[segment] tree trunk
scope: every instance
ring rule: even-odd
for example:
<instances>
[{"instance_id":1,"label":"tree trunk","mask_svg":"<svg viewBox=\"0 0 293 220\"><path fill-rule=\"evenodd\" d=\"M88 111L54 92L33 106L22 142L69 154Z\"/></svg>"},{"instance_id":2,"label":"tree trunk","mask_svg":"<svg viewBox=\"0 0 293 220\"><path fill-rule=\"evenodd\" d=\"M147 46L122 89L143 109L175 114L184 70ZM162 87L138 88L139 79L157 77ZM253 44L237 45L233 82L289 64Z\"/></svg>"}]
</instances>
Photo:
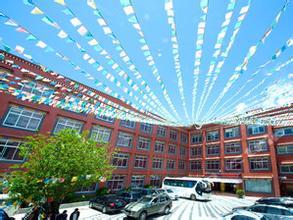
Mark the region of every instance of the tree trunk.
<instances>
[{"instance_id":1,"label":"tree trunk","mask_svg":"<svg viewBox=\"0 0 293 220\"><path fill-rule=\"evenodd\" d=\"M47 215L47 216L51 216L51 219L54 220L55 220L56 216L59 214L60 202L56 201L50 201L52 202L47 202L43 205L43 209L44 208Z\"/></svg>"}]
</instances>

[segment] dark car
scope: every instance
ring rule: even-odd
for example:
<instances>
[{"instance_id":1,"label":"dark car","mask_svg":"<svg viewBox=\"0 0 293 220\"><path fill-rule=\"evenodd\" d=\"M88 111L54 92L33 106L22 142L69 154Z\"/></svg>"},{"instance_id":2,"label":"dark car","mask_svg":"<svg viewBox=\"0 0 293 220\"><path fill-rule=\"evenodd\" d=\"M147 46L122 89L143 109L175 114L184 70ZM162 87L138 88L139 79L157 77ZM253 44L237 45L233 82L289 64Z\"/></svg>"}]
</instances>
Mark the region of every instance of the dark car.
<instances>
[{"instance_id":1,"label":"dark car","mask_svg":"<svg viewBox=\"0 0 293 220\"><path fill-rule=\"evenodd\" d=\"M13 220L16 218L10 217L9 217L7 213L2 209L0 207L0 219L3 220Z\"/></svg>"},{"instance_id":2,"label":"dark car","mask_svg":"<svg viewBox=\"0 0 293 220\"><path fill-rule=\"evenodd\" d=\"M143 195L141 192L137 191L119 191L118 193L117 191L117 196L121 197L122 199L128 203L133 202L134 202L140 199Z\"/></svg>"},{"instance_id":3,"label":"dark car","mask_svg":"<svg viewBox=\"0 0 293 220\"><path fill-rule=\"evenodd\" d=\"M138 192L142 194L143 196L150 195L157 195L161 193L159 190L160 189L145 188L135 188L131 190L134 192Z\"/></svg>"},{"instance_id":4,"label":"dark car","mask_svg":"<svg viewBox=\"0 0 293 220\"><path fill-rule=\"evenodd\" d=\"M293 208L293 198L291 197L265 197L267 198L262 198L256 201L256 203L262 204L275 205L279 205L289 208Z\"/></svg>"},{"instance_id":5,"label":"dark car","mask_svg":"<svg viewBox=\"0 0 293 220\"><path fill-rule=\"evenodd\" d=\"M127 216L128 217L136 218L140 220L143 220L147 218L147 216L155 214L168 214L172 206L172 201L168 195L163 193L158 195L150 196L152 195L145 196L136 202L131 203L127 205L123 211Z\"/></svg>"},{"instance_id":6,"label":"dark car","mask_svg":"<svg viewBox=\"0 0 293 220\"><path fill-rule=\"evenodd\" d=\"M116 195L109 194L111 195L108 195L100 196L94 199L89 202L89 207L92 208L102 211L104 213L112 213L121 211L126 205L128 203L121 198Z\"/></svg>"},{"instance_id":7,"label":"dark car","mask_svg":"<svg viewBox=\"0 0 293 220\"><path fill-rule=\"evenodd\" d=\"M254 205L246 207L242 207L234 208L233 211L242 210L250 211L251 212L260 213L264 215L266 217L270 219L277 219L275 220L282 219L293 219L293 211L291 208L287 208L283 206L277 205L258 204L254 204Z\"/></svg>"}]
</instances>

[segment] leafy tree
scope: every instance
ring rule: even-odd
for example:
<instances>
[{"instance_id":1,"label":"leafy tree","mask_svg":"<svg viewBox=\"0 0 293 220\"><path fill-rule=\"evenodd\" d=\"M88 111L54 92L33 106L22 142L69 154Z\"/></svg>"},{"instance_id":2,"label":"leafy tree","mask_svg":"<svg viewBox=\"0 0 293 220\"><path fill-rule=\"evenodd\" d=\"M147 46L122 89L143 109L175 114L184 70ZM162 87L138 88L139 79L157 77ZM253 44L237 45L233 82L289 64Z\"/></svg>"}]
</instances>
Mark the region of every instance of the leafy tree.
<instances>
[{"instance_id":1,"label":"leafy tree","mask_svg":"<svg viewBox=\"0 0 293 220\"><path fill-rule=\"evenodd\" d=\"M81 187L86 187L107 178L111 175L113 168L110 164L110 158L112 154L107 144L98 144L93 140L88 138L88 132L80 134L74 130L68 129L64 129L55 136L43 135L38 135L34 137L28 137L26 142L20 148L20 155L25 158L25 163L13 167L14 171L7 176L9 195L11 202L22 204L32 204L36 206L46 204L50 212L52 211L52 205L55 207L53 212L59 212L59 205L68 194L77 190Z\"/></svg>"}]
</instances>

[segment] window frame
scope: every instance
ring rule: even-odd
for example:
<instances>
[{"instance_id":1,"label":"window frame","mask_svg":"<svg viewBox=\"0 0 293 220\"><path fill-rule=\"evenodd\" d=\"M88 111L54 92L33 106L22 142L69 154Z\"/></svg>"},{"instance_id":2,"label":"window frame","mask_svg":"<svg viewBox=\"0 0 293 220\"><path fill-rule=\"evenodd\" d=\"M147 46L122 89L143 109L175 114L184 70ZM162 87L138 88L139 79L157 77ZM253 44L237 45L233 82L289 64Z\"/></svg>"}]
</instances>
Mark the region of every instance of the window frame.
<instances>
[{"instance_id":1,"label":"window frame","mask_svg":"<svg viewBox=\"0 0 293 220\"><path fill-rule=\"evenodd\" d=\"M99 143L109 143L111 139L112 131L112 129L102 126L98 125L93 125L91 129L90 137L94 140L98 142ZM96 131L96 136L94 137L100 136L102 141L103 142L100 142L96 139L98 138L93 138L93 136ZM104 141L105 137L107 136L107 132L109 132L108 136L108 140L106 141ZM103 132L100 132L101 131Z\"/></svg>"},{"instance_id":2,"label":"window frame","mask_svg":"<svg viewBox=\"0 0 293 220\"><path fill-rule=\"evenodd\" d=\"M151 146L151 139L140 136L138 137L137 148L138 150L142 150L149 151ZM145 148L146 147L142 147L140 146L145 146L145 145L149 146Z\"/></svg>"},{"instance_id":3,"label":"window frame","mask_svg":"<svg viewBox=\"0 0 293 220\"><path fill-rule=\"evenodd\" d=\"M121 119L120 122L120 126L123 127L131 129L135 129L136 125L136 122L128 120L125 120Z\"/></svg>"},{"instance_id":4,"label":"window frame","mask_svg":"<svg viewBox=\"0 0 293 220\"><path fill-rule=\"evenodd\" d=\"M25 158L23 158L20 160L15 159L18 155L21 159L21 157L19 154L19 148L22 143L23 145L23 141L18 139L11 138L5 137L0 137L1 142L0 142L1 145L0 145L2 149L0 153L0 162L7 163L5 162L12 163L21 163L25 161ZM8 148L13 150L14 151L12 156L13 158L14 159L10 159L4 158L6 152L9 152L9 150L7 151ZM17 143L17 145L8 145L8 143ZM3 141L3 143L6 142L4 143L6 144L1 144Z\"/></svg>"},{"instance_id":5,"label":"window frame","mask_svg":"<svg viewBox=\"0 0 293 220\"><path fill-rule=\"evenodd\" d=\"M131 148L133 147L133 140L134 138L133 134L132 134L125 132L119 131L118 133L116 146L118 147L122 147ZM120 142L120 138L126 138L128 135L128 142L129 142L127 146L123 145L122 144L122 143L118 143ZM123 135L123 137L120 137L120 135ZM124 144L125 140L123 140L123 142Z\"/></svg>"},{"instance_id":6,"label":"window frame","mask_svg":"<svg viewBox=\"0 0 293 220\"><path fill-rule=\"evenodd\" d=\"M247 148L249 153L256 153L263 152L267 152L269 151L268 140L264 138L263 139L259 139L247 140ZM251 149L251 145L249 144L252 144L254 142L259 142L257 141L261 141L265 143L265 148L263 148L263 145L261 149L262 150L259 150ZM256 145L259 146L259 144Z\"/></svg>"},{"instance_id":7,"label":"window frame","mask_svg":"<svg viewBox=\"0 0 293 220\"><path fill-rule=\"evenodd\" d=\"M134 169L147 169L148 165L148 159L146 155L141 155L137 154L136 156L135 154L134 161L134 166L133 164Z\"/></svg>"},{"instance_id":8,"label":"window frame","mask_svg":"<svg viewBox=\"0 0 293 220\"><path fill-rule=\"evenodd\" d=\"M264 134L268 133L267 132L267 127L263 125L248 125L246 131L248 136L254 136ZM263 128L264 130L262 132L258 131L259 132L254 132L254 128L255 129L259 130L259 128ZM253 133L250 133L250 129L252 132Z\"/></svg>"},{"instance_id":9,"label":"window frame","mask_svg":"<svg viewBox=\"0 0 293 220\"><path fill-rule=\"evenodd\" d=\"M224 128L224 139L229 139L240 138L241 136L241 130L239 126L235 126L235 127ZM238 135L234 136L231 136L227 137L226 135L226 131L230 129L232 129L232 132L235 133L233 129L238 129ZM231 133L230 131L229 133Z\"/></svg>"},{"instance_id":10,"label":"window frame","mask_svg":"<svg viewBox=\"0 0 293 220\"><path fill-rule=\"evenodd\" d=\"M249 169L251 172L266 171L271 171L271 161L269 157L270 156L260 156L258 157L250 157L248 161L249 163ZM259 168L255 169L255 167L253 170L252 165L252 163L260 163L264 164L264 159L268 160L265 162L268 164L267 168ZM262 161L259 160L263 159L262 160ZM258 165L253 165L256 166ZM257 161L258 160L260 161Z\"/></svg>"},{"instance_id":11,"label":"window frame","mask_svg":"<svg viewBox=\"0 0 293 220\"><path fill-rule=\"evenodd\" d=\"M206 134L206 138L207 142L210 142L219 141L220 137L220 133L219 130L214 130L210 131L207 131ZM211 136L209 136L209 133L215 133L216 132L217 133L217 137L215 138L210 138L208 137L213 137L213 135Z\"/></svg>"},{"instance_id":12,"label":"window frame","mask_svg":"<svg viewBox=\"0 0 293 220\"><path fill-rule=\"evenodd\" d=\"M119 168L128 168L128 166L130 155L127 153L122 152L118 152L114 154L112 158L112 164L116 169ZM115 159L117 159L117 161L118 165L115 165L114 162ZM124 165L119 165L120 164L124 164L124 161L126 164ZM125 161L126 160L126 163Z\"/></svg>"},{"instance_id":13,"label":"window frame","mask_svg":"<svg viewBox=\"0 0 293 220\"><path fill-rule=\"evenodd\" d=\"M84 126L84 122L79 120L74 119L67 117L62 116L58 116L55 123L54 127L52 131L52 134L56 135L59 132L64 129L71 129L75 130L79 133L83 132L82 131ZM65 124L61 124L63 125L63 128L62 128L57 131L56 130L59 122L61 122L58 120L65 120ZM75 125L79 124L81 125L78 131L77 129L76 129L72 127L69 127L67 124L70 123L74 123Z\"/></svg>"},{"instance_id":14,"label":"window frame","mask_svg":"<svg viewBox=\"0 0 293 220\"><path fill-rule=\"evenodd\" d=\"M220 145L206 145L206 155L207 157L212 156L220 156L221 152L220 147ZM218 152L211 153L208 151L214 151L216 148Z\"/></svg>"},{"instance_id":15,"label":"window frame","mask_svg":"<svg viewBox=\"0 0 293 220\"><path fill-rule=\"evenodd\" d=\"M241 142L226 142L228 143L224 143L224 151L225 155L232 155L241 154L242 152L242 147ZM230 147L235 147L235 144L239 144L239 151L235 152L227 152L227 147L229 147L226 145L232 145L234 146L229 146Z\"/></svg>"},{"instance_id":16,"label":"window frame","mask_svg":"<svg viewBox=\"0 0 293 220\"><path fill-rule=\"evenodd\" d=\"M43 121L45 117L46 113L41 111L30 108L25 107L16 105L10 105L7 110L2 120L2 126L5 127L21 130L32 132L38 132L40 129ZM18 122L19 122L21 117L28 118L28 119L27 123L25 127L19 126L17 126ZM18 119L14 120L14 124L12 125L5 123L8 119L10 115L14 115L14 117L17 116L17 118ZM38 120L37 127L33 129L29 128L28 127L31 120ZM39 118L35 117L31 117L35 114L40 116ZM30 116L24 115L27 114L26 112L30 113Z\"/></svg>"},{"instance_id":17,"label":"window frame","mask_svg":"<svg viewBox=\"0 0 293 220\"><path fill-rule=\"evenodd\" d=\"M165 145L166 147L165 142L157 141L155 141L154 150L154 152L159 153L164 153L165 149ZM162 148L162 150L160 151L157 150L160 149ZM161 146L158 146L159 145Z\"/></svg>"},{"instance_id":18,"label":"window frame","mask_svg":"<svg viewBox=\"0 0 293 220\"><path fill-rule=\"evenodd\" d=\"M158 157L152 159L152 169L158 170L163 169L163 166L164 162L163 158L156 158ZM153 165L157 165L160 164L160 166L155 166Z\"/></svg>"}]
</instances>

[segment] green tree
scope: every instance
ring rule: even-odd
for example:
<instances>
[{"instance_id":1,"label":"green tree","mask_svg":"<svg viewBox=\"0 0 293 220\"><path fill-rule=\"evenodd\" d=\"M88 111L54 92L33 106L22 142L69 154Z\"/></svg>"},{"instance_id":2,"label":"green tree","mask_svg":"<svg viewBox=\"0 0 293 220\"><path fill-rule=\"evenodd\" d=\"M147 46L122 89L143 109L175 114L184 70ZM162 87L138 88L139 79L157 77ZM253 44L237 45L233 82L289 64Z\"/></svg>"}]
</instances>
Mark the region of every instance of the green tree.
<instances>
[{"instance_id":1,"label":"green tree","mask_svg":"<svg viewBox=\"0 0 293 220\"><path fill-rule=\"evenodd\" d=\"M25 163L13 167L14 170L7 177L7 183L11 202L21 204L27 204L31 203L35 205L42 205L46 204L45 207L52 207L49 212L54 212L59 211L59 206L67 194L75 191L81 187L86 187L111 176L113 169L110 163L110 159L112 155L110 148L107 144L99 144L88 137L88 132L80 134L74 130L68 129L64 129L54 136L44 135L38 135L34 137L28 137L26 142L20 148L20 153L25 159Z\"/></svg>"}]
</instances>

